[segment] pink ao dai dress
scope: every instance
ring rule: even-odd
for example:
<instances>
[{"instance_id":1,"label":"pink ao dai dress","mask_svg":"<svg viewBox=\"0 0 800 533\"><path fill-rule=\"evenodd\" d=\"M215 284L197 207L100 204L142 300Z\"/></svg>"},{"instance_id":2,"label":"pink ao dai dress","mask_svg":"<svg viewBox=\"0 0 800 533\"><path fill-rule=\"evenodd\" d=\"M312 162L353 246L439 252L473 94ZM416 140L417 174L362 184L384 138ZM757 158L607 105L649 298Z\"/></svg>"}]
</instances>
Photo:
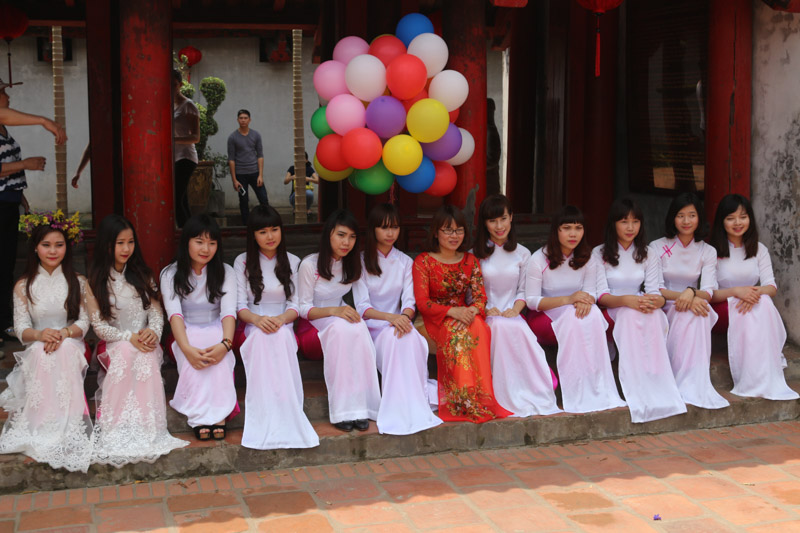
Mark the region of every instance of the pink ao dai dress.
<instances>
[{"instance_id":1,"label":"pink ao dai dress","mask_svg":"<svg viewBox=\"0 0 800 533\"><path fill-rule=\"evenodd\" d=\"M593 305L588 315L578 319L573 305L564 305L544 312L552 321L552 326L558 342L557 368L562 391L563 407L566 412L579 413L597 411L626 406L625 402L619 397L610 362L610 357L605 334L608 324L597 306ZM596 261L592 258L582 267L576 270L569 266L570 256L566 257L563 263L555 269L550 268L544 249L539 249L532 255L527 267L525 293L527 305L530 309L539 310L539 303L542 298L567 296L577 291L583 291L596 297Z\"/></svg>"},{"instance_id":2,"label":"pink ao dai dress","mask_svg":"<svg viewBox=\"0 0 800 533\"><path fill-rule=\"evenodd\" d=\"M395 329L388 321L368 319L366 323L375 346L377 367L381 374L382 391L377 420L379 432L385 434L408 435L434 427L443 422L432 413L431 404L438 406L437 384L428 380L428 343L415 328L400 338L395 335ZM354 286L354 301L361 317L369 308L388 313L399 314L406 309L415 310L415 300L412 275L413 260L395 247L386 256L378 251L378 263L382 273L378 276L370 274L362 267L362 277Z\"/></svg>"},{"instance_id":3,"label":"pink ao dai dress","mask_svg":"<svg viewBox=\"0 0 800 533\"><path fill-rule=\"evenodd\" d=\"M248 384L245 401L245 418L242 445L253 449L307 448L319 446L319 439L303 410L304 394L297 354L297 343L291 322L283 325L277 332L267 333L251 323L245 326L246 339L241 346L240 351L246 372ZM242 253L234 262L237 284L237 311L246 309L260 316L276 316L293 309L299 316L297 269L301 260L293 254L288 254L291 270L292 293L288 300L285 295L284 287L275 275L276 257L271 259L260 253L259 258L264 287L259 303L255 304L255 296L246 274L246 253Z\"/></svg>"},{"instance_id":4,"label":"pink ao dai dress","mask_svg":"<svg viewBox=\"0 0 800 533\"><path fill-rule=\"evenodd\" d=\"M22 453L37 461L74 472L87 472L92 454L92 425L84 392L84 379L88 365L85 356L83 334L80 339L70 338L64 339L58 349L51 353L45 353L45 344L40 341L29 343L24 351L14 353L17 364L7 377L8 387L0 396L0 405L10 414L0 433L0 453ZM78 320L73 322L68 319L65 303L68 295L67 281L59 265L50 275L40 266L28 295L24 280L18 281L14 289L14 329L19 340L26 329L42 330L48 328L57 330L72 325L78 326L84 335L89 327L89 318L83 302L86 280L79 276L82 301Z\"/></svg>"},{"instance_id":5,"label":"pink ao dai dress","mask_svg":"<svg viewBox=\"0 0 800 533\"><path fill-rule=\"evenodd\" d=\"M619 352L619 379L634 423L641 423L673 416L687 411L673 376L666 344L669 325L665 314L659 309L647 314L628 307L608 308L608 314L614 322L613 336ZM604 293L616 296L650 294L659 295L660 268L658 257L652 253L640 264L634 258L635 246L631 245L627 250L618 244L619 264L615 267L603 260L603 244L593 250L594 258L598 265L597 290L598 301Z\"/></svg>"},{"instance_id":6,"label":"pink ao dai dress","mask_svg":"<svg viewBox=\"0 0 800 533\"><path fill-rule=\"evenodd\" d=\"M199 276L194 271L190 271L190 282L194 290L183 299L174 292L173 282L177 266L173 262L161 272L161 288L165 310L169 319L177 315L183 319L189 344L200 349L218 344L224 338L222 320L229 316L235 319L237 292L235 272L228 264L224 265L225 277L222 289L225 294L213 302L209 301L207 290L207 273L205 267ZM199 370L192 367L176 342L171 344L179 372L178 383L170 406L187 417L189 426L194 427L218 424L233 412L237 404L237 399L233 376L235 357L232 351L228 352L219 363Z\"/></svg>"},{"instance_id":7,"label":"pink ao dai dress","mask_svg":"<svg viewBox=\"0 0 800 533\"><path fill-rule=\"evenodd\" d=\"M487 316L486 320L491 330L491 354L492 380L496 399L500 405L513 412L516 417L553 414L562 411L557 407L552 378L544 351L538 343L535 335L521 315L510 318L499 316ZM512 308L518 300L525 301L525 289L527 266L531 253L526 247L518 244L515 250L509 251L490 242L492 254L480 262L487 299L486 309L495 308L501 312Z\"/></svg>"},{"instance_id":8,"label":"pink ao dai dress","mask_svg":"<svg viewBox=\"0 0 800 533\"><path fill-rule=\"evenodd\" d=\"M782 352L787 336L780 314L769 296L761 295L758 303L746 314L739 313L735 306L739 300L735 297L727 298L729 324L727 333L729 362L734 384L733 393L740 396L761 397L776 400L790 400L798 398L798 394L787 385L783 372L785 361ZM729 257L717 259L717 281L720 289L743 286L770 285L777 287L768 250L759 242L757 255L746 260L744 247L735 247L729 243Z\"/></svg>"},{"instance_id":9,"label":"pink ao dai dress","mask_svg":"<svg viewBox=\"0 0 800 533\"><path fill-rule=\"evenodd\" d=\"M366 419L377 420L381 399L377 375L375 348L366 323L362 320L354 324L335 315L309 321L317 329L324 356L324 374L328 393L330 422L334 424L339 422ZM298 271L298 287L300 315L307 320L310 309L317 307L335 307L344 305L343 297L351 290L353 284L342 284L343 272L341 261L332 260L331 270L332 278L327 280L319 276L317 269L318 253L303 258Z\"/></svg>"},{"instance_id":10,"label":"pink ao dai dress","mask_svg":"<svg viewBox=\"0 0 800 533\"><path fill-rule=\"evenodd\" d=\"M673 374L684 402L699 407L713 409L728 407L729 403L714 389L710 378L711 330L718 317L710 306L706 317L697 316L690 310L679 312L675 309L674 301L668 301L664 309L669 322L669 332L667 336L667 347ZM648 254L659 258L662 275L659 287L680 293L690 286L711 294L716 287L716 252L713 247L703 242L692 241L685 247L679 239L663 237L651 243Z\"/></svg>"},{"instance_id":11,"label":"pink ao dai dress","mask_svg":"<svg viewBox=\"0 0 800 533\"><path fill-rule=\"evenodd\" d=\"M130 341L131 336L144 328L150 328L160 339L164 323L162 310L158 300L153 301L146 311L135 288L125 280L125 272L119 273L112 269L109 278L109 295L113 317L110 321L102 319L95 298L88 298L87 307L93 328L98 337L106 343L105 352L97 354L102 369L98 376L99 387L95 397L98 405L93 437L94 445L92 462L120 467L129 463L144 462L153 463L161 456L190 443L171 436L167 428L165 393L161 373L163 354L160 345L148 353L140 352Z\"/></svg>"}]
</instances>

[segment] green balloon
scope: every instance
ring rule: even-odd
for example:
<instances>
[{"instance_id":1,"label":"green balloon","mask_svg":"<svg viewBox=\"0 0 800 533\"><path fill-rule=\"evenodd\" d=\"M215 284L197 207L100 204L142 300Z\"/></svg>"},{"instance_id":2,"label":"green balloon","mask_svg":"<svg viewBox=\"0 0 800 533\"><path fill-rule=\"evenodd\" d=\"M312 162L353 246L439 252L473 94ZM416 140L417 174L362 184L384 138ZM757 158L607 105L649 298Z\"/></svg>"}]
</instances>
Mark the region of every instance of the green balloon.
<instances>
[{"instance_id":1,"label":"green balloon","mask_svg":"<svg viewBox=\"0 0 800 533\"><path fill-rule=\"evenodd\" d=\"M387 170L381 159L377 164L367 169L362 169L356 170L352 176L352 182L357 189L367 194L374 195L381 194L389 190L393 183L395 178L393 174Z\"/></svg>"},{"instance_id":2,"label":"green balloon","mask_svg":"<svg viewBox=\"0 0 800 533\"><path fill-rule=\"evenodd\" d=\"M321 139L325 136L334 132L328 124L326 117L326 107L324 106L318 108L313 114L310 122L312 131L317 138Z\"/></svg>"}]
</instances>

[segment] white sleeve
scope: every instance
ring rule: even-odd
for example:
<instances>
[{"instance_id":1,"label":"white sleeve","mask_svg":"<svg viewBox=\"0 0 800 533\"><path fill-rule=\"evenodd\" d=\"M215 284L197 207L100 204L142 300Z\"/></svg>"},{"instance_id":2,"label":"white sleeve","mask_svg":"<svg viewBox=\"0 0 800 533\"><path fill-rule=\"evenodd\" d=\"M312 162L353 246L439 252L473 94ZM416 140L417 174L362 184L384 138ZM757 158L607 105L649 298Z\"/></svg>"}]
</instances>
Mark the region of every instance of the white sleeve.
<instances>
[{"instance_id":1,"label":"white sleeve","mask_svg":"<svg viewBox=\"0 0 800 533\"><path fill-rule=\"evenodd\" d=\"M409 309L416 313L416 302L413 283L413 262L409 257L407 261L403 261L403 288L401 296L401 314L404 309Z\"/></svg>"},{"instance_id":2,"label":"white sleeve","mask_svg":"<svg viewBox=\"0 0 800 533\"><path fill-rule=\"evenodd\" d=\"M84 295L85 295L87 284L86 278L82 276L78 276L81 293L81 295L78 319L73 324L78 326L82 330L81 338L83 338L89 330L90 324L89 316L86 308Z\"/></svg>"},{"instance_id":3,"label":"white sleeve","mask_svg":"<svg viewBox=\"0 0 800 533\"><path fill-rule=\"evenodd\" d=\"M234 269L229 264L224 264L224 269L225 277L222 288L225 294L221 297L220 304L220 320L230 316L235 319L237 315L237 283Z\"/></svg>"},{"instance_id":4,"label":"white sleeve","mask_svg":"<svg viewBox=\"0 0 800 533\"><path fill-rule=\"evenodd\" d=\"M661 252L655 244L658 241L652 241L648 247L648 261L653 260L657 265L656 273L657 277L656 283L657 285L656 290L659 295L661 289L666 289L666 286L663 275L663 268L660 254ZM650 268L648 268L645 276L650 276ZM645 292L650 293L646 285L646 286ZM646 284L647 284L649 277L646 277Z\"/></svg>"},{"instance_id":5,"label":"white sleeve","mask_svg":"<svg viewBox=\"0 0 800 533\"><path fill-rule=\"evenodd\" d=\"M289 259L291 270L291 276L292 290L291 295L286 304L286 310L293 310L300 316L300 311L298 293L298 274L299 260L295 255L290 255Z\"/></svg>"},{"instance_id":6,"label":"white sleeve","mask_svg":"<svg viewBox=\"0 0 800 533\"><path fill-rule=\"evenodd\" d=\"M298 281L297 285L299 312L302 318L308 319L308 313L313 307L314 288L317 281L316 266L315 261L311 260L303 260L300 264L298 271Z\"/></svg>"},{"instance_id":7,"label":"white sleeve","mask_svg":"<svg viewBox=\"0 0 800 533\"><path fill-rule=\"evenodd\" d=\"M716 274L717 253L713 247L704 243L702 254L702 268L700 278L700 286L699 290L708 292L708 293L713 295L713 291L718 289Z\"/></svg>"},{"instance_id":8,"label":"white sleeve","mask_svg":"<svg viewBox=\"0 0 800 533\"><path fill-rule=\"evenodd\" d=\"M588 262L582 267L586 270L583 277L583 281L582 290L597 299L599 295L597 289L598 288L597 279L598 274L597 271L600 266L593 255L591 256Z\"/></svg>"},{"instance_id":9,"label":"white sleeve","mask_svg":"<svg viewBox=\"0 0 800 533\"><path fill-rule=\"evenodd\" d=\"M163 269L160 276L160 283L163 302L168 322L175 315L183 317L182 305L180 297L174 292L174 276L177 269L174 262Z\"/></svg>"},{"instance_id":10,"label":"white sleeve","mask_svg":"<svg viewBox=\"0 0 800 533\"><path fill-rule=\"evenodd\" d=\"M161 338L163 332L164 322L164 315L160 304L157 299L151 299L150 307L147 311L148 323L148 328L154 332L158 338Z\"/></svg>"},{"instance_id":11,"label":"white sleeve","mask_svg":"<svg viewBox=\"0 0 800 533\"><path fill-rule=\"evenodd\" d=\"M543 272L548 266L544 260L544 254L534 253L528 262L526 271L525 288L525 300L529 309L537 310L542 297L542 284Z\"/></svg>"},{"instance_id":12,"label":"white sleeve","mask_svg":"<svg viewBox=\"0 0 800 533\"><path fill-rule=\"evenodd\" d=\"M525 248L518 244L518 252L521 256L521 260L518 277L517 290L515 297L515 301L520 300L525 301L525 291L527 271L527 266L530 260L531 256L530 252Z\"/></svg>"},{"instance_id":13,"label":"white sleeve","mask_svg":"<svg viewBox=\"0 0 800 533\"><path fill-rule=\"evenodd\" d=\"M648 255L645 261L645 271L644 290L645 294L660 295L660 288L663 284L661 272L661 266L659 258L654 254L652 249L648 249Z\"/></svg>"},{"instance_id":14,"label":"white sleeve","mask_svg":"<svg viewBox=\"0 0 800 533\"><path fill-rule=\"evenodd\" d=\"M595 263L596 289L597 294L595 296L596 300L599 300L602 295L611 294L611 292L607 281L605 264L601 254L603 253L597 247L592 254L592 260Z\"/></svg>"},{"instance_id":15,"label":"white sleeve","mask_svg":"<svg viewBox=\"0 0 800 533\"><path fill-rule=\"evenodd\" d=\"M248 282L246 271L246 258L242 256L238 256L234 262L234 270L237 288L237 303L236 305L237 313L242 310L248 308Z\"/></svg>"},{"instance_id":16,"label":"white sleeve","mask_svg":"<svg viewBox=\"0 0 800 533\"><path fill-rule=\"evenodd\" d=\"M369 297L369 291L366 283L364 279L366 271L362 269L362 275L356 282L352 284L353 300L356 310L363 319L364 313L372 307Z\"/></svg>"},{"instance_id":17,"label":"white sleeve","mask_svg":"<svg viewBox=\"0 0 800 533\"><path fill-rule=\"evenodd\" d=\"M106 320L102 318L97 299L90 287L87 285L83 295L83 304L87 311L90 318L91 325L98 338L107 342L126 341L130 340L133 332L129 330L123 330L112 325Z\"/></svg>"},{"instance_id":18,"label":"white sleeve","mask_svg":"<svg viewBox=\"0 0 800 533\"><path fill-rule=\"evenodd\" d=\"M771 285L777 289L777 285L775 279L769 252L765 245L758 243L758 249L757 258L759 270L759 278L761 286Z\"/></svg>"},{"instance_id":19,"label":"white sleeve","mask_svg":"<svg viewBox=\"0 0 800 533\"><path fill-rule=\"evenodd\" d=\"M14 332L18 339L22 342L22 333L27 329L34 329L28 307L28 301L26 287L25 289L26 281L24 277L15 284L13 294L13 314Z\"/></svg>"}]
</instances>

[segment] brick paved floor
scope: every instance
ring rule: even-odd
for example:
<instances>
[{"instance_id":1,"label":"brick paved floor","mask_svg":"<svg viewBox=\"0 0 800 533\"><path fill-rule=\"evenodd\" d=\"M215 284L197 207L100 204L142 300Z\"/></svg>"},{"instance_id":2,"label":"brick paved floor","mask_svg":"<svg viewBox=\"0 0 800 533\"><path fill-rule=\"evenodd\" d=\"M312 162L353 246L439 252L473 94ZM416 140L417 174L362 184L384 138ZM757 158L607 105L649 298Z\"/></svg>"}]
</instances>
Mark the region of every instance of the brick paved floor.
<instances>
[{"instance_id":1,"label":"brick paved floor","mask_svg":"<svg viewBox=\"0 0 800 533\"><path fill-rule=\"evenodd\" d=\"M412 457L400 459L261 472L0 497L0 532L43 530L107 532L131 530L205 532L235 532L240 531L297 532L354 531L360 532L453 531L618 531L715 532L736 531L789 533L800 529L800 422L783 422L552 446Z\"/></svg>"}]
</instances>

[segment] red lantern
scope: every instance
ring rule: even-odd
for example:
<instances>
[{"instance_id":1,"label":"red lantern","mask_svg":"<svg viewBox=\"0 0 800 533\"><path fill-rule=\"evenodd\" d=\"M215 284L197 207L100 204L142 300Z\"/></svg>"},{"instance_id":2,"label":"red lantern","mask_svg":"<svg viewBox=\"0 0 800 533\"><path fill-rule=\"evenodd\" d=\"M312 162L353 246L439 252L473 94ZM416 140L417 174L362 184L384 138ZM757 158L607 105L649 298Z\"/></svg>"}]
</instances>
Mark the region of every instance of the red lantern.
<instances>
[{"instance_id":1,"label":"red lantern","mask_svg":"<svg viewBox=\"0 0 800 533\"><path fill-rule=\"evenodd\" d=\"M179 51L179 56L186 56L188 68L196 64L202 59L202 55L201 51L196 48L192 46L186 46Z\"/></svg>"},{"instance_id":2,"label":"red lantern","mask_svg":"<svg viewBox=\"0 0 800 533\"><path fill-rule=\"evenodd\" d=\"M13 83L11 67L11 59L10 44L12 40L23 35L28 27L28 17L23 11L13 6L6 4L0 4L0 38L4 39L8 44L8 67L9 83Z\"/></svg>"},{"instance_id":3,"label":"red lantern","mask_svg":"<svg viewBox=\"0 0 800 533\"><path fill-rule=\"evenodd\" d=\"M623 0L577 0L580 5L586 9L592 11L596 16L596 43L595 66L595 76L599 78L600 74L601 33L600 28L600 16L607 11L617 8L622 4Z\"/></svg>"},{"instance_id":4,"label":"red lantern","mask_svg":"<svg viewBox=\"0 0 800 533\"><path fill-rule=\"evenodd\" d=\"M763 0L764 2L775 10L796 13L800 13L800 0Z\"/></svg>"}]
</instances>

